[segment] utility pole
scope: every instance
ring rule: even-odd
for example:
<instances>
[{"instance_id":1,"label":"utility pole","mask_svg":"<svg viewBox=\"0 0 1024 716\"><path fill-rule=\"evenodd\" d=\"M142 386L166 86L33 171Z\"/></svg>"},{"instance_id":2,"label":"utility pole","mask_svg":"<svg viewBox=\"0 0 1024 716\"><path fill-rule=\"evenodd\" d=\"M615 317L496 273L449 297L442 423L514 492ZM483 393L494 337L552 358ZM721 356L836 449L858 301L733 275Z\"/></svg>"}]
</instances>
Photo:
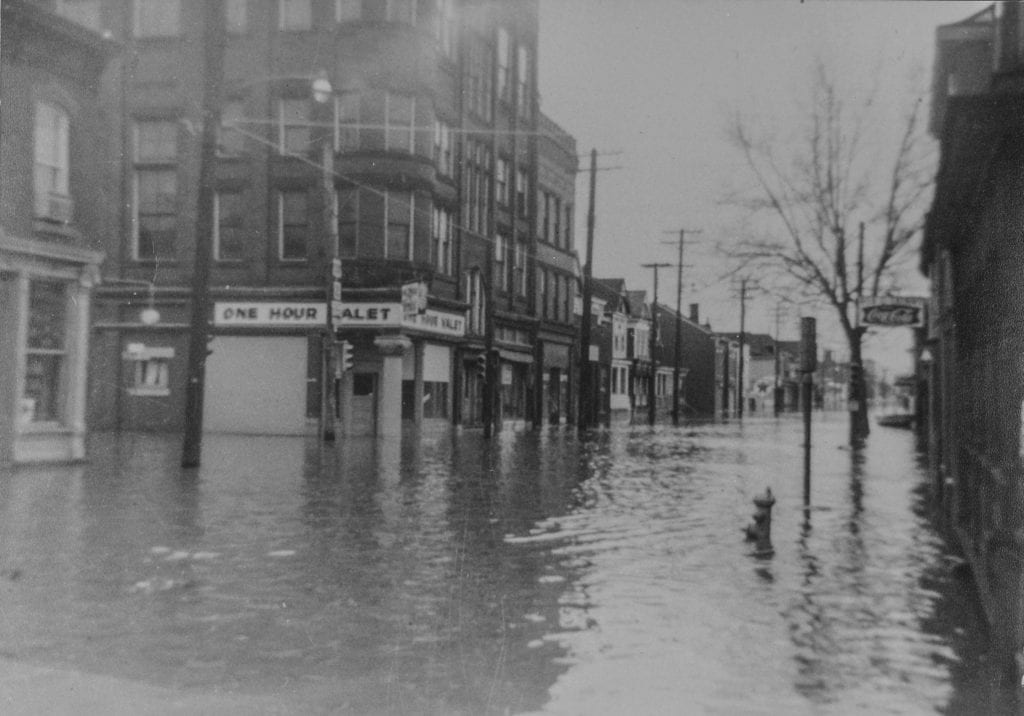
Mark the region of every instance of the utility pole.
<instances>
[{"instance_id":1,"label":"utility pole","mask_svg":"<svg viewBox=\"0 0 1024 716\"><path fill-rule=\"evenodd\" d=\"M656 421L656 383L657 363L655 355L657 342L658 316L658 269L671 266L671 263L647 263L640 266L653 269L653 297L651 313L651 329L649 337L651 365L649 380L648 411L648 421L650 425L654 425Z\"/></svg>"},{"instance_id":2,"label":"utility pole","mask_svg":"<svg viewBox=\"0 0 1024 716\"><path fill-rule=\"evenodd\" d=\"M214 206L214 186L217 138L220 122L225 36L224 0L208 0L203 3L203 66L202 121L196 218L194 233L195 245L185 403L182 467L191 468L200 466L203 423L203 404L205 377L205 364L208 347L209 278L212 249Z\"/></svg>"},{"instance_id":3,"label":"utility pole","mask_svg":"<svg viewBox=\"0 0 1024 716\"><path fill-rule=\"evenodd\" d=\"M745 317L746 289L748 278L745 277L740 280L740 325L738 366L737 385L738 401L737 412L738 418L742 421L744 410L744 363L745 341Z\"/></svg>"},{"instance_id":4,"label":"utility pole","mask_svg":"<svg viewBox=\"0 0 1024 716\"><path fill-rule=\"evenodd\" d=\"M592 292L593 254L595 215L597 152L596 148L590 152L589 201L587 218L586 259L583 270L583 315L581 321L579 406L578 429L583 430L589 428L593 421L593 403L590 359Z\"/></svg>"},{"instance_id":5,"label":"utility pole","mask_svg":"<svg viewBox=\"0 0 1024 716\"><path fill-rule=\"evenodd\" d=\"M487 257L485 269L482 273L482 278L485 298L484 311L484 356L485 356L482 405L483 438L488 439L492 436L495 417L495 386L497 378L497 367L494 355L494 341L495 337L494 314L495 293L493 288L494 246L493 240L487 242Z\"/></svg>"},{"instance_id":6,"label":"utility pole","mask_svg":"<svg viewBox=\"0 0 1024 716\"><path fill-rule=\"evenodd\" d=\"M674 364L673 381L674 379L672 417L674 425L678 426L679 422L680 385L681 341L682 322L681 311L682 280L683 264L683 253L685 237L687 230L691 233L700 233L700 230L694 230L680 229L678 233L678 255L677 274L676 319L674 346Z\"/></svg>"}]
</instances>

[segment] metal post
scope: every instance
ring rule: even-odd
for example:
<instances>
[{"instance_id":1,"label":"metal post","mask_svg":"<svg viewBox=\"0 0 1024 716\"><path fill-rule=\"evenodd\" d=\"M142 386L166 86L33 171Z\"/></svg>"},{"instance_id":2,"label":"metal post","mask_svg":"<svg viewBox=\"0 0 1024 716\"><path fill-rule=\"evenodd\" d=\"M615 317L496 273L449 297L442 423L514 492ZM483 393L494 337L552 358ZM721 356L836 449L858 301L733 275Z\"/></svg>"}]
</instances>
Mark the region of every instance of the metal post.
<instances>
[{"instance_id":1,"label":"metal post","mask_svg":"<svg viewBox=\"0 0 1024 716\"><path fill-rule=\"evenodd\" d=\"M195 253L192 280L192 297L185 403L183 448L181 466L187 468L198 467L200 463L203 422L203 404L208 333L209 278L211 261L214 211L214 185L217 137L220 123L220 102L223 71L225 37L224 0L209 0L203 4L203 75L202 122L195 230Z\"/></svg>"},{"instance_id":2,"label":"metal post","mask_svg":"<svg viewBox=\"0 0 1024 716\"><path fill-rule=\"evenodd\" d=\"M801 321L801 363L800 367L802 374L802 404L804 427L804 506L810 506L811 472L811 432L813 373L817 367L816 320L812 317L803 317Z\"/></svg>"},{"instance_id":3,"label":"metal post","mask_svg":"<svg viewBox=\"0 0 1024 716\"><path fill-rule=\"evenodd\" d=\"M487 253L486 270L481 274L484 282L485 318L484 334L485 348L485 371L483 384L482 407L483 437L488 440L493 434L496 372L496 367L494 357L494 342L495 334L493 305L494 301L493 283L494 257L494 245L492 240L487 243Z\"/></svg>"},{"instance_id":4,"label":"metal post","mask_svg":"<svg viewBox=\"0 0 1024 716\"><path fill-rule=\"evenodd\" d=\"M737 407L737 415L740 420L743 418L745 397L744 392L744 363L745 341L745 311L747 278L741 279L741 288L740 299L741 305L739 347L737 385L738 404Z\"/></svg>"},{"instance_id":5,"label":"metal post","mask_svg":"<svg viewBox=\"0 0 1024 716\"><path fill-rule=\"evenodd\" d=\"M597 157L596 148L591 150L591 159L589 183L589 201L587 218L586 259L583 270L583 315L581 321L580 354L579 416L578 428L582 430L590 427L593 421L593 403L590 358L592 294L593 248L594 241Z\"/></svg>"}]
</instances>

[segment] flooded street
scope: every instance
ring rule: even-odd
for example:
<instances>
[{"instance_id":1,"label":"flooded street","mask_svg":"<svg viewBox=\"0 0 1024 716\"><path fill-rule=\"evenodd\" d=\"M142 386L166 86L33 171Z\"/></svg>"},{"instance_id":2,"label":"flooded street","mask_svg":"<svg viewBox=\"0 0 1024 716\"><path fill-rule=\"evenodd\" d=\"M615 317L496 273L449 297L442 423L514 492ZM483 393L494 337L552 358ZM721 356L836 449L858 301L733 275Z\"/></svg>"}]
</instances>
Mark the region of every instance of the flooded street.
<instances>
[{"instance_id":1,"label":"flooded street","mask_svg":"<svg viewBox=\"0 0 1024 716\"><path fill-rule=\"evenodd\" d=\"M968 580L926 518L926 480L909 432L876 428L862 453L845 450L846 415L818 420L814 429L812 512L802 511L802 425L794 419L680 427L619 427L581 439L572 431L500 434L487 444L478 433L411 441L351 441L326 450L298 438L207 437L199 474L180 471L178 440L145 435L94 436L85 467L22 469L0 480L0 641L4 660L110 675L187 691L273 695L299 712L372 714L1010 713L1009 693L990 686L980 662L984 648ZM753 512L752 497L769 486L775 494L772 559L756 559L741 532Z\"/></svg>"}]
</instances>

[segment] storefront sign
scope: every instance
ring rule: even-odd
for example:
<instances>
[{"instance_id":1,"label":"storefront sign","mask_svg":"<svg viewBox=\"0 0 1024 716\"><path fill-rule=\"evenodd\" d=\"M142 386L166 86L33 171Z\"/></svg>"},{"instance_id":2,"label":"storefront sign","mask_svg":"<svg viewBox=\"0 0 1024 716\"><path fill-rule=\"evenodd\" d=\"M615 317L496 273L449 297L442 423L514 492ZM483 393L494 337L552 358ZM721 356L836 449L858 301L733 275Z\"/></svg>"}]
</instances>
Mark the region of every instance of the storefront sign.
<instances>
[{"instance_id":1,"label":"storefront sign","mask_svg":"<svg viewBox=\"0 0 1024 716\"><path fill-rule=\"evenodd\" d=\"M466 323L463 315L428 309L421 313L406 316L401 303L344 303L339 317L335 322L335 326L342 329L346 328L403 327L440 335L457 336L465 335Z\"/></svg>"},{"instance_id":2,"label":"storefront sign","mask_svg":"<svg viewBox=\"0 0 1024 716\"><path fill-rule=\"evenodd\" d=\"M861 323L868 325L904 327L918 327L924 325L924 300L919 298L899 297L891 297L887 298L880 298L867 303L861 307Z\"/></svg>"},{"instance_id":3,"label":"storefront sign","mask_svg":"<svg viewBox=\"0 0 1024 716\"><path fill-rule=\"evenodd\" d=\"M214 325L221 326L299 327L320 326L325 325L326 313L326 305L322 303L247 302L216 302L214 309Z\"/></svg>"}]
</instances>

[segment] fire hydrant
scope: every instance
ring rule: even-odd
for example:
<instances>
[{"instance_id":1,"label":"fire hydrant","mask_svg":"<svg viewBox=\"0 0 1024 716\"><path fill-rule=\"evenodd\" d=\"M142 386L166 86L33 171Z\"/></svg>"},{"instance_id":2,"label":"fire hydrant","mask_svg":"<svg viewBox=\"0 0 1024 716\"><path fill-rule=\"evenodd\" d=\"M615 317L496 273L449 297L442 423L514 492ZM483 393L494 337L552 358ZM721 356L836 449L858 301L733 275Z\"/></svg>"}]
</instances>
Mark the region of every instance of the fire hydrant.
<instances>
[{"instance_id":1,"label":"fire hydrant","mask_svg":"<svg viewBox=\"0 0 1024 716\"><path fill-rule=\"evenodd\" d=\"M748 525L745 530L747 541L756 541L756 547L754 555L758 557L767 557L773 555L774 551L771 542L771 511L775 501L770 488L766 488L765 494L754 497L755 511L753 515L754 522Z\"/></svg>"}]
</instances>

